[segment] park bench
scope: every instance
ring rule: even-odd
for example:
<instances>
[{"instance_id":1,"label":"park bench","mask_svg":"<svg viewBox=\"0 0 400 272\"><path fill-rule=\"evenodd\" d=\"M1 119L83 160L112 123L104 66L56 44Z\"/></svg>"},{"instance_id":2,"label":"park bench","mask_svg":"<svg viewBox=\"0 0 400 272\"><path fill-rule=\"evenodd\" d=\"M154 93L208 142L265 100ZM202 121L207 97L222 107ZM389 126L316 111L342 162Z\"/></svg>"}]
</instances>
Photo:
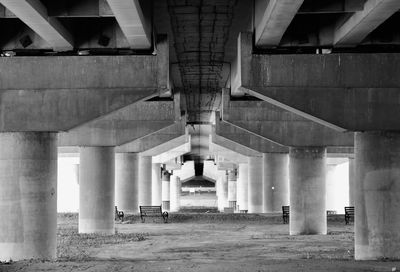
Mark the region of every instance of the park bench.
<instances>
[{"instance_id":1,"label":"park bench","mask_svg":"<svg viewBox=\"0 0 400 272\"><path fill-rule=\"evenodd\" d=\"M124 212L122 211L118 211L117 206L115 206L115 220L119 220L118 219L122 221L123 221L124 217Z\"/></svg>"},{"instance_id":2,"label":"park bench","mask_svg":"<svg viewBox=\"0 0 400 272\"><path fill-rule=\"evenodd\" d=\"M161 206L140 206L140 215L142 223L146 222L145 221L145 217L157 217L159 216L163 218L165 224L168 220L168 212L162 212L162 210Z\"/></svg>"},{"instance_id":3,"label":"park bench","mask_svg":"<svg viewBox=\"0 0 400 272\"><path fill-rule=\"evenodd\" d=\"M288 206L282 206L282 216L283 222L284 224L288 224L289 222L289 217L290 207Z\"/></svg>"},{"instance_id":4,"label":"park bench","mask_svg":"<svg viewBox=\"0 0 400 272\"><path fill-rule=\"evenodd\" d=\"M354 222L354 212L355 214L354 207L352 206L348 206L350 207L345 207L345 221L346 225L350 223L350 220L353 220Z\"/></svg>"}]
</instances>

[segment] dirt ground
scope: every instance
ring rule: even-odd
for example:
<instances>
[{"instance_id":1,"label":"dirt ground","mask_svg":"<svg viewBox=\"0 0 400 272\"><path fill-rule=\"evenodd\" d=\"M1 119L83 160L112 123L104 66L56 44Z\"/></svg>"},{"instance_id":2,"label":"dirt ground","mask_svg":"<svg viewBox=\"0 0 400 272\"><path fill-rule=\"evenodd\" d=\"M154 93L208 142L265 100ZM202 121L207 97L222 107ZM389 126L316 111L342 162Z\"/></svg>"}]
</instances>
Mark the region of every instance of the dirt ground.
<instances>
[{"instance_id":1,"label":"dirt ground","mask_svg":"<svg viewBox=\"0 0 400 272\"><path fill-rule=\"evenodd\" d=\"M379 261L369 262L357 262L353 260L354 248L353 225L345 226L341 215L329 217L328 224L328 235L288 236L288 225L282 225L280 215L206 214L172 214L168 224L157 222L140 223L137 216L129 216L126 223L116 223L117 235L112 236L90 235L78 235L77 230L77 214L60 215L58 222L58 261L22 261L9 264L0 264L0 271L108 271L213 271L369 271L396 271L400 269L400 262Z\"/></svg>"}]
</instances>

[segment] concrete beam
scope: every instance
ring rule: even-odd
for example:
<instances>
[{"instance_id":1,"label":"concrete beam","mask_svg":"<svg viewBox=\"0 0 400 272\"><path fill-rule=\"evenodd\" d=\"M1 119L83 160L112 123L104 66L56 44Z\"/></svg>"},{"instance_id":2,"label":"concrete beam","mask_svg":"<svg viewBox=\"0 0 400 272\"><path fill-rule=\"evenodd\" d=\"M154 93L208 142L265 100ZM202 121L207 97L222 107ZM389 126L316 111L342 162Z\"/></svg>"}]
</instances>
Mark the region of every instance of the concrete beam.
<instances>
[{"instance_id":1,"label":"concrete beam","mask_svg":"<svg viewBox=\"0 0 400 272\"><path fill-rule=\"evenodd\" d=\"M115 16L115 17L127 39L132 49L147 49L151 48L152 43L151 34L151 24L150 19L144 13L139 0L107 0L108 3Z\"/></svg>"},{"instance_id":2,"label":"concrete beam","mask_svg":"<svg viewBox=\"0 0 400 272\"><path fill-rule=\"evenodd\" d=\"M8 9L52 46L55 51L63 51L72 50L74 45L73 38L72 36L60 22L58 19L49 17L47 10L40 0L0 0L0 3Z\"/></svg>"},{"instance_id":3,"label":"concrete beam","mask_svg":"<svg viewBox=\"0 0 400 272\"><path fill-rule=\"evenodd\" d=\"M116 152L131 152L138 153L153 149L158 148L158 154L162 153L182 144L188 142L188 136L186 136L185 127L185 122L181 120L182 121L177 121L172 125L162 129L156 132L128 143L123 144L117 147L116 148ZM157 153L156 151L153 152Z\"/></svg>"},{"instance_id":4,"label":"concrete beam","mask_svg":"<svg viewBox=\"0 0 400 272\"><path fill-rule=\"evenodd\" d=\"M141 138L174 124L176 119L173 101L152 101L150 102L140 102L128 106L75 128L63 133L59 133L59 146L72 146L76 145L83 146L118 146Z\"/></svg>"},{"instance_id":5,"label":"concrete beam","mask_svg":"<svg viewBox=\"0 0 400 272\"><path fill-rule=\"evenodd\" d=\"M355 13L349 18L341 26L337 28L334 34L334 45L351 45L355 46L364 40L370 32L371 32L375 29L396 12L400 9L400 2L397 0L367 0L364 5L364 9Z\"/></svg>"},{"instance_id":6,"label":"concrete beam","mask_svg":"<svg viewBox=\"0 0 400 272\"><path fill-rule=\"evenodd\" d=\"M190 152L191 148L190 141L190 136L187 140L187 138L185 139L187 142L179 146L160 154L158 150L154 149L141 153L144 154L152 154L153 156L153 162L156 163L165 163L171 160L181 156L189 152Z\"/></svg>"},{"instance_id":7,"label":"concrete beam","mask_svg":"<svg viewBox=\"0 0 400 272\"><path fill-rule=\"evenodd\" d=\"M252 40L250 34L242 33L239 39L240 47L238 59L240 65L232 89L232 95L244 92L312 121L339 131L390 130L400 130L400 124L397 117L400 113L400 80L397 75L400 68L400 54L342 54L320 55L251 55Z\"/></svg>"},{"instance_id":8,"label":"concrete beam","mask_svg":"<svg viewBox=\"0 0 400 272\"><path fill-rule=\"evenodd\" d=\"M345 146L350 147L354 145L353 133L337 131L307 119L291 112L284 110L265 101L230 101L228 95L224 94L223 99L223 114L222 119L226 122L232 125L240 128L278 144L286 146Z\"/></svg>"},{"instance_id":9,"label":"concrete beam","mask_svg":"<svg viewBox=\"0 0 400 272\"><path fill-rule=\"evenodd\" d=\"M235 143L240 146L243 146L255 151L262 153L288 153L290 148L271 141L257 135L249 132L239 127L233 125L222 120L219 112L216 112L216 119L215 117L216 124L212 134L212 139L214 143L224 146L225 142L231 142ZM250 153L245 153L238 151L237 152L247 156L257 156ZM234 146L234 144L231 145Z\"/></svg>"},{"instance_id":10,"label":"concrete beam","mask_svg":"<svg viewBox=\"0 0 400 272\"><path fill-rule=\"evenodd\" d=\"M0 113L2 117L0 121L0 131L66 131L136 102L149 99L167 91L169 86L168 57L168 42L164 39L159 42L159 51L157 56L99 56L81 57L77 56L59 57L34 57L0 58Z\"/></svg>"},{"instance_id":11,"label":"concrete beam","mask_svg":"<svg viewBox=\"0 0 400 272\"><path fill-rule=\"evenodd\" d=\"M211 153L218 158L217 162L225 161L230 162L236 163L234 164L241 163L247 163L247 160L249 156L243 154L255 155L252 157L262 157L262 154L257 152L253 150L247 149L250 151L246 152L242 152L243 148L247 148L246 147L238 145L237 143L226 141L226 142L219 140L220 138L219 139L215 139L216 141L217 142L222 144L223 145L217 144L213 141L210 140L210 146L209 148ZM242 148L242 150L238 150L233 146L239 146L239 149ZM237 151L241 151L242 153L237 152Z\"/></svg>"},{"instance_id":12,"label":"concrete beam","mask_svg":"<svg viewBox=\"0 0 400 272\"><path fill-rule=\"evenodd\" d=\"M256 46L265 47L273 47L278 46L285 32L288 27L302 4L304 0L256 0L255 5L255 14L256 25L255 34L255 42Z\"/></svg>"}]
</instances>

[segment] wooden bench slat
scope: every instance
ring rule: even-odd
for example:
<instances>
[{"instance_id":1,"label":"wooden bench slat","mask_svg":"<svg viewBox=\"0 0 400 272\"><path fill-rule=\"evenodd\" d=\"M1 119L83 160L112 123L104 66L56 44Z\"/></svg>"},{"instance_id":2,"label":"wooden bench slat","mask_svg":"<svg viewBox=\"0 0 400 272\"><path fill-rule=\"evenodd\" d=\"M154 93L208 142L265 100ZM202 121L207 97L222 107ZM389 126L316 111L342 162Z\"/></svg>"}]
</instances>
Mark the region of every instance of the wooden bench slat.
<instances>
[{"instance_id":1,"label":"wooden bench slat","mask_svg":"<svg viewBox=\"0 0 400 272\"><path fill-rule=\"evenodd\" d=\"M345 207L345 221L346 225L349 224L351 219L354 221L355 210L353 206L347 206L349 207Z\"/></svg>"},{"instance_id":2,"label":"wooden bench slat","mask_svg":"<svg viewBox=\"0 0 400 272\"><path fill-rule=\"evenodd\" d=\"M289 222L290 207L288 206L282 206L282 216L283 222L284 224L288 224Z\"/></svg>"}]
</instances>

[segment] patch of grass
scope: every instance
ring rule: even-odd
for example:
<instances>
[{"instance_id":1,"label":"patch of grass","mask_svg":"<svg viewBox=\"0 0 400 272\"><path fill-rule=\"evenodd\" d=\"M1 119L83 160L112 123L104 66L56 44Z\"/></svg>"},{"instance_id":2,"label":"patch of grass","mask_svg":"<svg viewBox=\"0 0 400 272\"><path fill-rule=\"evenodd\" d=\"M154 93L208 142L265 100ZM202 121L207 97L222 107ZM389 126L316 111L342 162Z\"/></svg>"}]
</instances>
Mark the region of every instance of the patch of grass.
<instances>
[{"instance_id":1,"label":"patch of grass","mask_svg":"<svg viewBox=\"0 0 400 272\"><path fill-rule=\"evenodd\" d=\"M57 236L57 255L58 259L64 261L69 260L80 261L89 259L89 249L92 248L99 247L106 244L113 244L135 242L141 241L145 240L148 234L142 233L128 233L130 234L117 233L114 235L90 234L79 234L77 228L59 228Z\"/></svg>"}]
</instances>

